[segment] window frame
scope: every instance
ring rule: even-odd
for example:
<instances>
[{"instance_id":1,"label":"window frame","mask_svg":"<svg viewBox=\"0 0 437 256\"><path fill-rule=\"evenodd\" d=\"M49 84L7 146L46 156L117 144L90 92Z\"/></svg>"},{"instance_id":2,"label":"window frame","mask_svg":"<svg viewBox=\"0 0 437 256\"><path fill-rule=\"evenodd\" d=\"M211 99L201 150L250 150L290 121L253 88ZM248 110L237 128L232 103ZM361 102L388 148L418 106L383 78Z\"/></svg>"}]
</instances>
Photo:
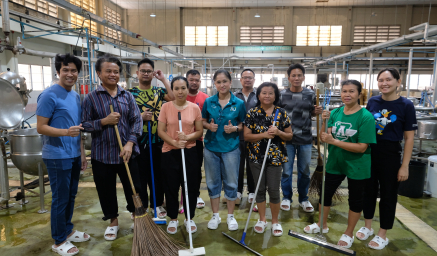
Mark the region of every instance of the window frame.
<instances>
[{"instance_id":1,"label":"window frame","mask_svg":"<svg viewBox=\"0 0 437 256\"><path fill-rule=\"evenodd\" d=\"M187 46L229 46L229 26L184 26L184 45ZM213 33L213 35L209 35L208 32ZM226 34L226 38L224 41L223 39ZM211 38L215 38L212 41ZM222 34L219 33L222 32Z\"/></svg>"},{"instance_id":2,"label":"window frame","mask_svg":"<svg viewBox=\"0 0 437 256\"><path fill-rule=\"evenodd\" d=\"M57 5L55 5L46 1L42 0L11 0L12 2L17 4L22 5L33 10L49 15L51 17L58 18L58 9ZM45 6L45 8L43 7L41 6Z\"/></svg>"},{"instance_id":3,"label":"window frame","mask_svg":"<svg viewBox=\"0 0 437 256\"><path fill-rule=\"evenodd\" d=\"M119 26L121 26L121 14L117 12L113 9L107 6L104 6L104 11L103 9L104 14L104 18L110 22ZM121 41L122 37L121 32L114 29L109 28L105 26L104 30L105 32L105 36L106 36L112 39Z\"/></svg>"},{"instance_id":4,"label":"window frame","mask_svg":"<svg viewBox=\"0 0 437 256\"><path fill-rule=\"evenodd\" d=\"M353 36L352 40L354 45L370 45L388 41L397 38L401 37L401 25L355 25L354 27Z\"/></svg>"},{"instance_id":5,"label":"window frame","mask_svg":"<svg viewBox=\"0 0 437 256\"><path fill-rule=\"evenodd\" d=\"M239 35L239 41L240 45L284 45L285 41L285 25L274 25L272 26L240 26Z\"/></svg>"},{"instance_id":6,"label":"window frame","mask_svg":"<svg viewBox=\"0 0 437 256\"><path fill-rule=\"evenodd\" d=\"M343 26L341 25L327 25L325 26L296 26L296 46L317 46L321 47L328 46L342 46ZM327 39L326 37L326 33L329 32ZM326 43L324 44L320 44L321 41ZM337 31L335 34L335 29ZM339 44L335 43L338 42Z\"/></svg>"}]
</instances>

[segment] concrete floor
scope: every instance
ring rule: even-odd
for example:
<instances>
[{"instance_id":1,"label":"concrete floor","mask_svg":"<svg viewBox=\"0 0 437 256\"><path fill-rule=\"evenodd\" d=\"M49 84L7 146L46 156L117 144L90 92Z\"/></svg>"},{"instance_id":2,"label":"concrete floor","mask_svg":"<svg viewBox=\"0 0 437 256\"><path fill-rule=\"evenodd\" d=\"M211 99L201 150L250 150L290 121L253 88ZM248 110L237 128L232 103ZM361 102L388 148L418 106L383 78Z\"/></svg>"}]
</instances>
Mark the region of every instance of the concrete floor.
<instances>
[{"instance_id":1,"label":"concrete floor","mask_svg":"<svg viewBox=\"0 0 437 256\"><path fill-rule=\"evenodd\" d=\"M100 220L103 216L94 185L91 171L88 169L81 178L81 182L78 192L73 219L76 229L87 232L93 238L88 242L74 244L80 249L80 255L130 255L133 233L129 228L132 223L130 215L125 209L125 201L121 185L118 189L118 196L120 219L120 229L117 240L111 242L104 240L103 235L105 228L110 223ZM50 235L50 213L38 214L39 206L39 199L26 192L28 204L22 206L15 201L11 201L12 208L0 210L0 255L56 255L50 250L53 241ZM258 218L258 213L253 213L245 241L250 248L264 255L339 255L335 252L312 244L287 235L288 230L292 229L302 233L305 226L318 220L318 213L306 213L298 208L297 199L295 194L290 212L281 211L279 216L284 232L283 237L272 237L270 222L264 234L257 234L252 230ZM241 204L236 208L235 217L239 224L239 229L232 232L228 231L226 223L226 204L220 204L220 214L222 222L217 230L207 230L207 224L212 215L205 183L201 185L201 196L206 202L206 208L196 210L195 221L199 231L193 235L194 241L194 247L205 247L207 255L254 255L236 243L223 236L221 232L225 232L240 241L249 209L246 192ZM367 243L371 240L363 241L356 239L351 249L355 250L358 255L416 255L425 256L437 254L432 248L409 229L407 223L402 223L396 218L393 229L387 234L390 241L389 245L382 251L376 251L368 248ZM399 196L399 203L435 230L437 226L437 199L433 198L412 199ZM336 244L347 225L347 197L341 202L332 207L328 221L330 232L326 235L328 242ZM180 213L178 233L172 237L179 241L188 243L188 235L183 226L184 217ZM379 210L377 207L373 227L376 231L379 227ZM50 210L51 200L51 193L45 195L45 208ZM10 180L18 180L18 171L10 168ZM365 223L362 217L356 228L355 232ZM315 169L316 162L314 158L311 167L311 172ZM25 175L26 180L35 179L36 177ZM267 219L271 219L269 208L267 210ZM293 180L297 181L295 173ZM346 186L345 182L342 187Z\"/></svg>"}]
</instances>

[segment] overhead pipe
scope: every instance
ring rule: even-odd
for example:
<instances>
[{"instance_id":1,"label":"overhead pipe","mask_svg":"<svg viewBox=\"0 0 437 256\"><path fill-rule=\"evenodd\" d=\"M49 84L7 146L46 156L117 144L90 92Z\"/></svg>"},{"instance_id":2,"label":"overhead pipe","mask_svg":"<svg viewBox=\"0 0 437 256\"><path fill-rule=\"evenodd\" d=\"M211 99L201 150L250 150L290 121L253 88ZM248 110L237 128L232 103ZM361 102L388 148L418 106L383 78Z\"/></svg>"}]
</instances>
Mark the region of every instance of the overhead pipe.
<instances>
[{"instance_id":1,"label":"overhead pipe","mask_svg":"<svg viewBox=\"0 0 437 256\"><path fill-rule=\"evenodd\" d=\"M434 88L433 95L433 100L432 104L435 105L436 100L437 84L437 48L435 51L435 57L434 66L433 73L434 71L433 78L433 90Z\"/></svg>"},{"instance_id":2,"label":"overhead pipe","mask_svg":"<svg viewBox=\"0 0 437 256\"><path fill-rule=\"evenodd\" d=\"M373 51L370 55L369 73L369 78L367 86L368 91L367 96L367 102L370 98L371 89L372 83L373 65Z\"/></svg>"},{"instance_id":3,"label":"overhead pipe","mask_svg":"<svg viewBox=\"0 0 437 256\"><path fill-rule=\"evenodd\" d=\"M377 51L382 49L387 48L412 41L417 40L424 38L425 32L417 32L415 33L401 36L401 37L394 39L381 43L359 49L353 50L349 52L331 57L315 63L315 65L321 65L340 59L350 58L356 55L358 55L373 51ZM433 36L437 35L437 26L432 28L428 29L427 34L429 36Z\"/></svg>"},{"instance_id":4,"label":"overhead pipe","mask_svg":"<svg viewBox=\"0 0 437 256\"><path fill-rule=\"evenodd\" d=\"M62 0L49 0L46 2L49 2L76 14L89 19L97 23L109 28L114 29L133 38L143 41L152 46L174 55L184 58L184 56L168 48L158 44L145 38L138 34L128 30L120 26L110 22L107 20L99 16L89 12L88 11L70 3L66 1Z\"/></svg>"},{"instance_id":5,"label":"overhead pipe","mask_svg":"<svg viewBox=\"0 0 437 256\"><path fill-rule=\"evenodd\" d=\"M410 89L411 77L412 63L413 53L413 49L410 49L409 56L408 68L407 79L407 84L406 82L407 90L407 99L410 95Z\"/></svg>"},{"instance_id":6,"label":"overhead pipe","mask_svg":"<svg viewBox=\"0 0 437 256\"><path fill-rule=\"evenodd\" d=\"M8 45L10 44L9 36L10 32L10 26L9 9L9 5L8 0L2 0L1 2L1 6L2 24L2 28L3 32L5 35L5 40Z\"/></svg>"}]
</instances>

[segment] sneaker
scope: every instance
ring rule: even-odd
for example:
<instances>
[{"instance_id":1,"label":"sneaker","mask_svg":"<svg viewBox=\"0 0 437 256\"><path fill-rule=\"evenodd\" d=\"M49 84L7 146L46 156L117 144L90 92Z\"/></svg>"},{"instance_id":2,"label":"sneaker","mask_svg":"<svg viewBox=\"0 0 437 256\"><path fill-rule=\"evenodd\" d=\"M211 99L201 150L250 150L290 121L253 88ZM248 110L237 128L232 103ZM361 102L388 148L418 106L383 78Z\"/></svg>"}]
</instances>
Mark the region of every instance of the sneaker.
<instances>
[{"instance_id":1,"label":"sneaker","mask_svg":"<svg viewBox=\"0 0 437 256\"><path fill-rule=\"evenodd\" d=\"M227 222L229 231L234 231L238 229L238 224L234 217L229 217L228 219L227 217Z\"/></svg>"},{"instance_id":2,"label":"sneaker","mask_svg":"<svg viewBox=\"0 0 437 256\"><path fill-rule=\"evenodd\" d=\"M219 217L217 217L213 215L213 217L211 219L208 223L208 228L214 230L218 228L218 226L221 222L221 218Z\"/></svg>"}]
</instances>

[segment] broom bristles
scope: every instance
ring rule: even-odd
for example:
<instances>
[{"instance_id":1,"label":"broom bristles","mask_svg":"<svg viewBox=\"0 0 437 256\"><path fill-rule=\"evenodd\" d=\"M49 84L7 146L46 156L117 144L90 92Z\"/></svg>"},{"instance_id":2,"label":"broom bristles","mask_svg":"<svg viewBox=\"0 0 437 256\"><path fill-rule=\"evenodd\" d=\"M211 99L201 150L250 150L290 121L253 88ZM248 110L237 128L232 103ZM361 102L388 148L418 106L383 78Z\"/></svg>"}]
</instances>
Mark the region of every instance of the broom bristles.
<instances>
[{"instance_id":1,"label":"broom bristles","mask_svg":"<svg viewBox=\"0 0 437 256\"><path fill-rule=\"evenodd\" d=\"M149 215L148 215L143 206L140 198L138 194L133 196L135 207L135 212L134 231L133 244L131 254L131 256L153 256L158 255L171 256L178 255L178 251L185 248L180 245L167 235L164 230L157 226Z\"/></svg>"},{"instance_id":2,"label":"broom bristles","mask_svg":"<svg viewBox=\"0 0 437 256\"><path fill-rule=\"evenodd\" d=\"M321 194L321 190L323 177L323 164L320 165L318 164L311 178L308 192L308 196L311 198L316 199L318 200ZM334 194L332 199L336 201L342 202L343 201L343 197L338 187Z\"/></svg>"}]
</instances>

